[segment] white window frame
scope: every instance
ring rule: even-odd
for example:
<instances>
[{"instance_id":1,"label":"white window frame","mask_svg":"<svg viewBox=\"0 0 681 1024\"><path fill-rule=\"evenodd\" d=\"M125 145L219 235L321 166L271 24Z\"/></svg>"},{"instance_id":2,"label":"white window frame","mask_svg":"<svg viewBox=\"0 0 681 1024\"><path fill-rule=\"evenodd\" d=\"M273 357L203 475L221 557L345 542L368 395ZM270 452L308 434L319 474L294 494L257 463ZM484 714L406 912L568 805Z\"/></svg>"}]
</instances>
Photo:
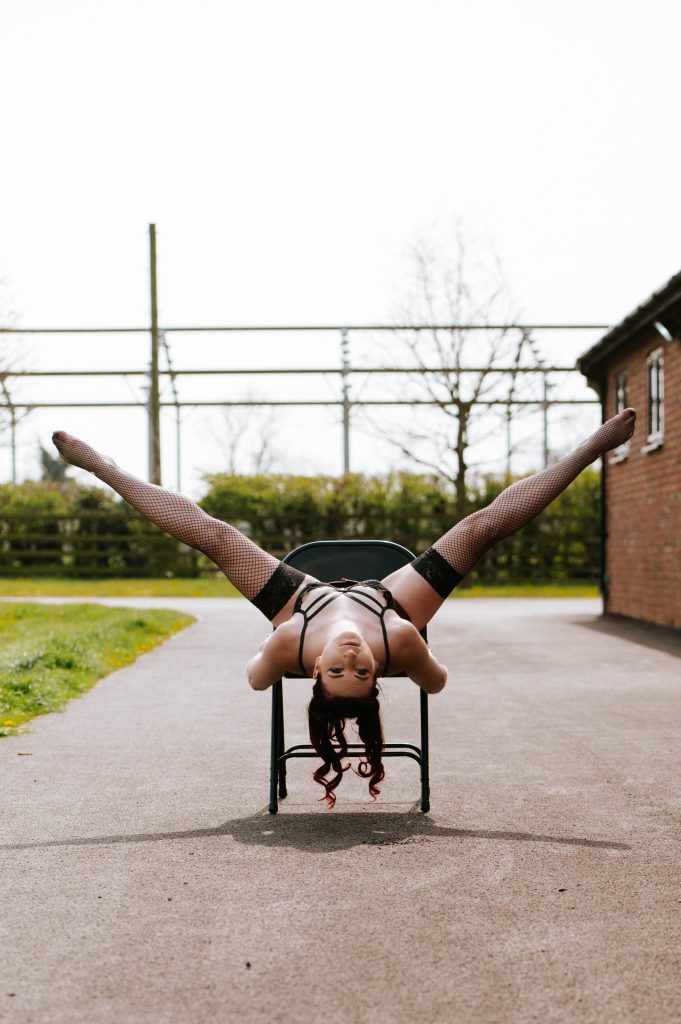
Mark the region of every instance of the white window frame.
<instances>
[{"instance_id":1,"label":"white window frame","mask_svg":"<svg viewBox=\"0 0 681 1024\"><path fill-rule=\"evenodd\" d=\"M646 362L646 409L647 443L641 450L646 453L662 447L664 435L664 356L662 347L659 347L649 353Z\"/></svg>"},{"instance_id":2,"label":"white window frame","mask_svg":"<svg viewBox=\"0 0 681 1024\"><path fill-rule=\"evenodd\" d=\"M614 405L616 414L624 410L628 405L628 374L627 370L622 370L614 375ZM608 461L611 464L616 464L627 459L629 455L629 442L627 441L615 449Z\"/></svg>"}]
</instances>

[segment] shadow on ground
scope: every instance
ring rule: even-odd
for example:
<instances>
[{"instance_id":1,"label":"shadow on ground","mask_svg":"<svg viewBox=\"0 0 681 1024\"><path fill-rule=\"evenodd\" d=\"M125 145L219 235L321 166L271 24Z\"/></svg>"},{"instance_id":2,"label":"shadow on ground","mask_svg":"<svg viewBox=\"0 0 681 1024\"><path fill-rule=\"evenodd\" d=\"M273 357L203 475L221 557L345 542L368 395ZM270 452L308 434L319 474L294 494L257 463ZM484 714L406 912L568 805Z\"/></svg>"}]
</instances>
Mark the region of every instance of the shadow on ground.
<instances>
[{"instance_id":1,"label":"shadow on ground","mask_svg":"<svg viewBox=\"0 0 681 1024\"><path fill-rule=\"evenodd\" d=\"M20 850L200 839L227 836L237 842L252 846L293 848L302 852L331 853L356 847L400 845L444 839L478 840L482 839L534 843L544 843L600 849L626 851L632 847L623 843L600 839L550 835L530 832L459 828L437 823L416 809L406 812L292 813L273 816L264 811L246 817L236 818L215 827L182 831L78 837L39 842L1 845L0 850Z\"/></svg>"},{"instance_id":2,"label":"shadow on ground","mask_svg":"<svg viewBox=\"0 0 681 1024\"><path fill-rule=\"evenodd\" d=\"M681 658L681 630L643 622L616 615L607 615L596 619L576 620L576 624L623 640L650 648Z\"/></svg>"}]
</instances>

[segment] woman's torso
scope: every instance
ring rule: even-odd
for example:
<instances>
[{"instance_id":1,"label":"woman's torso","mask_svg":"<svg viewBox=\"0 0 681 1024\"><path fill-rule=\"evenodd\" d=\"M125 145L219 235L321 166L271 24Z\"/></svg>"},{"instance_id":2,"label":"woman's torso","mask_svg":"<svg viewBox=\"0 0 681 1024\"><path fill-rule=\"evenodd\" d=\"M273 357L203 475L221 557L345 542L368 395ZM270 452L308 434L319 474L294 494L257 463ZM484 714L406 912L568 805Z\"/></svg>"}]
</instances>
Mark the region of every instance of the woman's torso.
<instances>
[{"instance_id":1,"label":"woman's torso","mask_svg":"<svg viewBox=\"0 0 681 1024\"><path fill-rule=\"evenodd\" d=\"M289 627L295 654L291 668L292 672L310 675L317 657L334 632L335 628L350 621L363 636L380 667L381 675L400 671L398 632L403 632L406 615L396 604L390 592L377 581L340 581L335 584L311 583L302 588L297 597Z\"/></svg>"}]
</instances>

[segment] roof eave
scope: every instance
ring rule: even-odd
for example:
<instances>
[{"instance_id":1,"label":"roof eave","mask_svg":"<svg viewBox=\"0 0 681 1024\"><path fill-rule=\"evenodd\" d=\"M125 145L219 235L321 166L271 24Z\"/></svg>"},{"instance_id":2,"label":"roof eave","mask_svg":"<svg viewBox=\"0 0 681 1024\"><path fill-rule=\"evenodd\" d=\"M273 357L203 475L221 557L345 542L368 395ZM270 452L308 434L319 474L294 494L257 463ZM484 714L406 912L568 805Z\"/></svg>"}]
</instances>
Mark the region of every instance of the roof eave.
<instances>
[{"instance_id":1,"label":"roof eave","mask_svg":"<svg viewBox=\"0 0 681 1024\"><path fill-rule=\"evenodd\" d=\"M681 328L681 273L678 273L661 289L609 331L590 349L577 359L577 367L587 378L596 379L603 376L604 370L603 365L618 348L660 320L671 333L676 336ZM669 317L671 312L670 322L665 324L665 316Z\"/></svg>"}]
</instances>

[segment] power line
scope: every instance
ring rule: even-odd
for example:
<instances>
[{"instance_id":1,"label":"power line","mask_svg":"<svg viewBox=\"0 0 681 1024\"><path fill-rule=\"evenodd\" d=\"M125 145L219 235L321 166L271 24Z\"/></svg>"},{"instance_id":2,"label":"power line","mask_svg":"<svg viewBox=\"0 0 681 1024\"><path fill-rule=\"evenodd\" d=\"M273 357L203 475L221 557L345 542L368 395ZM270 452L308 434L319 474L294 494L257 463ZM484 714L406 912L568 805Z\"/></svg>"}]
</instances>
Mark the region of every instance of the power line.
<instances>
[{"instance_id":1,"label":"power line","mask_svg":"<svg viewBox=\"0 0 681 1024\"><path fill-rule=\"evenodd\" d=\"M344 400L246 400L224 401L191 400L176 402L160 401L160 407L178 408L191 407L343 407ZM65 402L53 402L13 403L14 409L61 408L146 408L146 402L90 402L69 401ZM378 406L409 406L456 407L460 404L470 404L451 401L438 401L430 399L364 399L350 401L351 407ZM475 406L526 406L543 407L543 399L503 399L475 399ZM599 399L572 399L562 398L550 403L552 405L593 405L600 404Z\"/></svg>"},{"instance_id":2,"label":"power line","mask_svg":"<svg viewBox=\"0 0 681 1024\"><path fill-rule=\"evenodd\" d=\"M157 327L165 333L244 332L315 332L365 331L414 332L439 330L464 332L492 330L497 331L517 330L526 331L536 330L553 331L571 330L576 331L609 330L610 324L529 324L517 323L465 324L435 324L406 325L366 324L342 325L251 325L183 326ZM147 334L151 328L145 327L0 327L0 333L13 334L122 334L126 333Z\"/></svg>"},{"instance_id":3,"label":"power line","mask_svg":"<svg viewBox=\"0 0 681 1024\"><path fill-rule=\"evenodd\" d=\"M541 366L531 367L366 367L361 366L306 368L241 368L171 369L158 371L160 376L187 376L218 375L237 376L260 375L318 375L333 374L343 376L349 373L364 374L412 374L421 375L430 374L489 373L510 374L525 373L544 374L550 372L579 373L575 366ZM148 376L148 369L127 370L80 370L0 371L0 378L11 376L18 377Z\"/></svg>"}]
</instances>

